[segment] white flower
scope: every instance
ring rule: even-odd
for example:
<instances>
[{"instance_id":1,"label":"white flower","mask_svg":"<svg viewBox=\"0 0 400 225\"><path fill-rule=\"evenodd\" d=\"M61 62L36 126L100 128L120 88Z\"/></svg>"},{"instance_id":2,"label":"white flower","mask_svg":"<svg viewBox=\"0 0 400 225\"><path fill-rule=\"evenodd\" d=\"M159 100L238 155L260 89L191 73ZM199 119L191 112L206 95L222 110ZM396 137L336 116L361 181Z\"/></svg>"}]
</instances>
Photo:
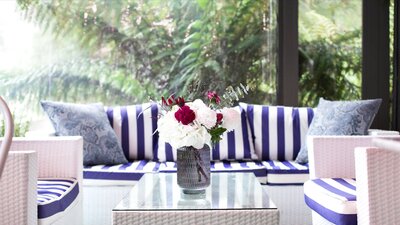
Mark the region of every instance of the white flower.
<instances>
[{"instance_id":1,"label":"white flower","mask_svg":"<svg viewBox=\"0 0 400 225\"><path fill-rule=\"evenodd\" d=\"M210 129L216 125L217 119L217 113L213 110L206 106L205 107L199 108L196 113L196 119L199 123L203 125L208 129Z\"/></svg>"},{"instance_id":2,"label":"white flower","mask_svg":"<svg viewBox=\"0 0 400 225\"><path fill-rule=\"evenodd\" d=\"M240 126L240 115L238 111L234 108L226 108L226 107L222 109L221 113L223 114L223 118L222 127L226 128L228 130L226 131L231 131Z\"/></svg>"},{"instance_id":3,"label":"white flower","mask_svg":"<svg viewBox=\"0 0 400 225\"><path fill-rule=\"evenodd\" d=\"M190 107L191 109L196 111L202 108L206 107L208 108L206 104L200 99L197 99L191 103L187 103Z\"/></svg>"},{"instance_id":4,"label":"white flower","mask_svg":"<svg viewBox=\"0 0 400 225\"><path fill-rule=\"evenodd\" d=\"M192 146L195 148L199 149L203 147L203 146L207 144L211 147L210 143L211 141L211 136L208 132L206 128L202 126L193 129L189 132L187 132L185 137L180 140L175 147L177 148L185 146Z\"/></svg>"}]
</instances>

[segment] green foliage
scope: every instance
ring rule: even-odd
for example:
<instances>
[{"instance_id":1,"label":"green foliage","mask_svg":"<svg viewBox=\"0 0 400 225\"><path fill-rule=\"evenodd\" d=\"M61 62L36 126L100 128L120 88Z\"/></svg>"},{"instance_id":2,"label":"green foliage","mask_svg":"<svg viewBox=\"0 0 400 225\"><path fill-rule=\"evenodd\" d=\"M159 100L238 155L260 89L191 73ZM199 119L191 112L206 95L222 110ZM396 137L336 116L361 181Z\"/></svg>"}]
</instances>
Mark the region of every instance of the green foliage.
<instances>
[{"instance_id":1,"label":"green foliage","mask_svg":"<svg viewBox=\"0 0 400 225\"><path fill-rule=\"evenodd\" d=\"M302 4L301 9L305 10L300 13L299 27L300 33L299 56L299 71L300 105L307 106L316 106L320 97L333 100L344 100L359 99L361 96L361 27L359 19L356 15L361 13L361 5L347 2L349 1L324 1L317 0L315 4ZM349 15L344 19L342 15ZM337 4L340 2L344 5Z\"/></svg>"},{"instance_id":2,"label":"green foliage","mask_svg":"<svg viewBox=\"0 0 400 225\"><path fill-rule=\"evenodd\" d=\"M222 134L228 129L221 127L215 127L211 129L210 130L209 132L211 136L211 141L213 144L219 142L222 138Z\"/></svg>"},{"instance_id":3,"label":"green foliage","mask_svg":"<svg viewBox=\"0 0 400 225\"><path fill-rule=\"evenodd\" d=\"M26 132L29 130L30 123L29 122L29 121L22 119L18 119L16 120L14 115L13 113L14 123L14 137L24 137ZM0 126L0 137L3 137L5 134L5 121L1 116L0 118L1 119Z\"/></svg>"},{"instance_id":4,"label":"green foliage","mask_svg":"<svg viewBox=\"0 0 400 225\"><path fill-rule=\"evenodd\" d=\"M110 1L99 0L49 1L18 0L26 19L38 24L45 33L52 35L63 49L60 54L67 56L54 63L34 68L17 76L9 73L0 75L1 82L0 89L8 89L7 95L16 99L30 99L35 102L46 97L55 100L78 101L101 101L106 103L117 104L125 102L144 102L148 97L161 96L171 93L187 96L193 99L202 96L206 90L214 90L221 94L227 87L245 83L251 90L244 100L262 103L273 101L275 90L265 89L266 85L274 89L275 85L267 84L265 77L275 76L276 64L267 46L274 46L273 38L267 39L276 33L276 25L272 22L265 22L264 15L272 15L269 4L264 1L232 0L219 1L197 0L180 0L168 1L152 0L146 1L132 0Z\"/></svg>"},{"instance_id":5,"label":"green foliage","mask_svg":"<svg viewBox=\"0 0 400 225\"><path fill-rule=\"evenodd\" d=\"M359 36L358 31L346 37L341 37L330 43L320 39L315 40L311 42L305 42L300 45L300 75L301 73L300 86L301 91L300 93L301 105L308 106L316 106L320 96L332 100L347 100L360 98L360 80L359 80L361 68L360 69L361 61L360 63L361 48L350 44L343 48L343 43L353 39L352 35Z\"/></svg>"}]
</instances>

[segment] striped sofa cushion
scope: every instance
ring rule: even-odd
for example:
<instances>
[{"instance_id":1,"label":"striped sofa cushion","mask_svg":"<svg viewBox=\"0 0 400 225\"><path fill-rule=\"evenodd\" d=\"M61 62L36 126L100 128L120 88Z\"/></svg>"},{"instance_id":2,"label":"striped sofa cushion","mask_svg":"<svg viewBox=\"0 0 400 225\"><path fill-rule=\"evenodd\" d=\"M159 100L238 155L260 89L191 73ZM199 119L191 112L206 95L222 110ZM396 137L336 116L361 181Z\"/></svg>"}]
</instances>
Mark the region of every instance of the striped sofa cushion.
<instances>
[{"instance_id":1,"label":"striped sofa cushion","mask_svg":"<svg viewBox=\"0 0 400 225\"><path fill-rule=\"evenodd\" d=\"M42 219L50 217L67 209L75 200L79 193L79 186L76 179L63 179L39 179L37 182L37 193L38 215L38 219Z\"/></svg>"},{"instance_id":2,"label":"striped sofa cushion","mask_svg":"<svg viewBox=\"0 0 400 225\"><path fill-rule=\"evenodd\" d=\"M313 109L304 107L303 108L299 108L280 106L273 106L257 105L244 103L240 103L246 112L249 122L252 135L253 135L255 152L261 160L277 160L282 161L295 159L302 145L305 141L306 134L314 114Z\"/></svg>"},{"instance_id":3,"label":"striped sofa cushion","mask_svg":"<svg viewBox=\"0 0 400 225\"><path fill-rule=\"evenodd\" d=\"M265 184L266 183L267 173L265 167L261 162L255 161L243 161L239 160L234 162L230 161L220 161L216 162L212 161L210 167L211 172L253 172L260 182L261 183ZM164 162L160 164L159 172L163 173L167 173L171 172L175 173L177 170L176 163L174 162Z\"/></svg>"},{"instance_id":4,"label":"striped sofa cushion","mask_svg":"<svg viewBox=\"0 0 400 225\"><path fill-rule=\"evenodd\" d=\"M141 160L145 159L150 160L157 157L156 153L158 136L153 134L157 128L158 108L157 103L145 103L145 104L125 106L107 107L106 110L110 123L114 130L121 144L121 146L125 155L128 160Z\"/></svg>"},{"instance_id":5,"label":"striped sofa cushion","mask_svg":"<svg viewBox=\"0 0 400 225\"><path fill-rule=\"evenodd\" d=\"M333 224L344 224L348 225L352 224L356 225L357 223L356 191L356 182L354 179L342 178L323 178L306 181L304 185L305 202L311 209Z\"/></svg>"},{"instance_id":6,"label":"striped sofa cushion","mask_svg":"<svg viewBox=\"0 0 400 225\"><path fill-rule=\"evenodd\" d=\"M299 164L293 161L282 161L271 160L267 161L262 162L266 169L268 174L267 181L268 185L301 185L309 179L309 171L308 164Z\"/></svg>"},{"instance_id":7,"label":"striped sofa cushion","mask_svg":"<svg viewBox=\"0 0 400 225\"><path fill-rule=\"evenodd\" d=\"M216 161L221 160L244 160L259 159L255 153L251 135L250 126L248 123L246 116L246 112L240 107L238 106L234 108L240 113L240 126L234 130L230 132L225 132L222 137L222 140L214 145L211 151L211 159ZM158 150L158 159L160 162L171 161L176 161L176 150L172 149L171 145L159 139Z\"/></svg>"},{"instance_id":8,"label":"striped sofa cushion","mask_svg":"<svg viewBox=\"0 0 400 225\"><path fill-rule=\"evenodd\" d=\"M145 160L136 160L138 161L130 162L125 164L113 165L103 165L89 166L85 166L83 170L83 179L89 179L110 180L135 181L139 180L145 173L157 172L161 163Z\"/></svg>"}]
</instances>

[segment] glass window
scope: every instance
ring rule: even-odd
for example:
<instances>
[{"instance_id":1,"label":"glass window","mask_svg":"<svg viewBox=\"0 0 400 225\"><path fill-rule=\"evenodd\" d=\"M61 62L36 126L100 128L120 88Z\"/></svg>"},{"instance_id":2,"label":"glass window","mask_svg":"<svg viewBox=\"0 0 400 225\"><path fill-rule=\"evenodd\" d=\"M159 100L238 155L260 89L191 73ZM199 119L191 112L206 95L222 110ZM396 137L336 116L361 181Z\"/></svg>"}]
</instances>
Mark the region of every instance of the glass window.
<instances>
[{"instance_id":1,"label":"glass window","mask_svg":"<svg viewBox=\"0 0 400 225\"><path fill-rule=\"evenodd\" d=\"M362 1L354 0L299 0L299 70L300 76L299 85L300 89L299 98L300 105L311 106L315 106L318 102L319 97L322 97L333 100L342 100L357 99L361 97L361 45Z\"/></svg>"},{"instance_id":2,"label":"glass window","mask_svg":"<svg viewBox=\"0 0 400 225\"><path fill-rule=\"evenodd\" d=\"M40 99L48 99L81 102L101 101L105 104L130 104L147 101L151 98L156 101L163 95L174 93L178 95L191 94L192 98L198 97L208 90L215 90L221 93L230 87L241 90L246 86L250 88L249 94L242 100L257 103L275 102L276 94L277 39L276 34L276 0L238 0L213 1L207 0L73 0L69 1L59 0L36 1L26 0L8 0L0 2L0 94L19 100L21 104L38 107Z\"/></svg>"}]
</instances>

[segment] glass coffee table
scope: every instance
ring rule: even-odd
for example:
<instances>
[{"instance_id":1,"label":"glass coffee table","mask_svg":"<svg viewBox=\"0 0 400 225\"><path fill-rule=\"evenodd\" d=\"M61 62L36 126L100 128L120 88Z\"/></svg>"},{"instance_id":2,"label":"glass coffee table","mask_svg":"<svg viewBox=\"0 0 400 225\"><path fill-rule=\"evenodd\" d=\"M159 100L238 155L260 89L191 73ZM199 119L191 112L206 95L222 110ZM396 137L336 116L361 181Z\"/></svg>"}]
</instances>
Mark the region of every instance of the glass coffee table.
<instances>
[{"instance_id":1,"label":"glass coffee table","mask_svg":"<svg viewBox=\"0 0 400 225\"><path fill-rule=\"evenodd\" d=\"M183 194L177 183L176 173L156 173L152 174L145 174L133 188L112 211L114 225L143 224L191 224L256 224L279 225L279 213L277 208L270 198L253 173L212 173L211 178L211 184L206 190L206 194L194 195Z\"/></svg>"}]
</instances>

